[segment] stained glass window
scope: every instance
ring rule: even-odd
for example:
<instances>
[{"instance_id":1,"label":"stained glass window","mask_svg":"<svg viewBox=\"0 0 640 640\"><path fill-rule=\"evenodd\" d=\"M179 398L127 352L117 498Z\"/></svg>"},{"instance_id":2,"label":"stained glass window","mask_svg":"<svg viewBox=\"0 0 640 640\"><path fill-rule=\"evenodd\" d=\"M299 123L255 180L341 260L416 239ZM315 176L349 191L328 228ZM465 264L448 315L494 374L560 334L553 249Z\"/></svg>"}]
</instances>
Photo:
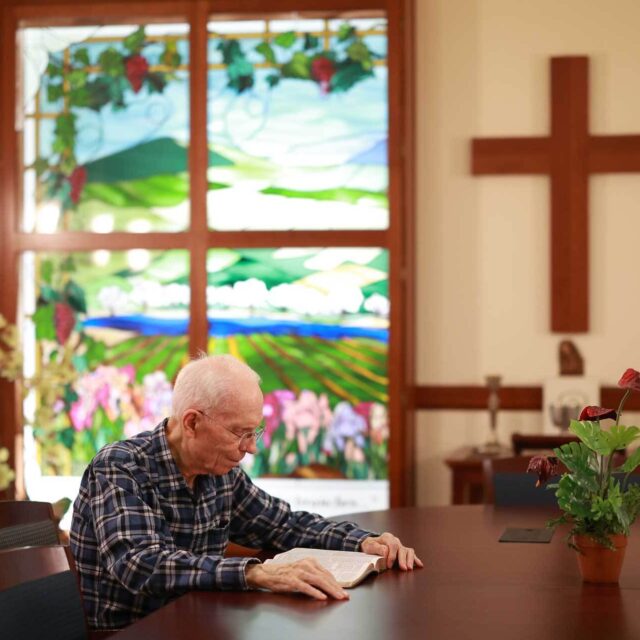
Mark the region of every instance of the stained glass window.
<instances>
[{"instance_id":1,"label":"stained glass window","mask_svg":"<svg viewBox=\"0 0 640 640\"><path fill-rule=\"evenodd\" d=\"M153 427L171 411L171 382L179 369L188 359L189 270L187 253L183 251L155 252L136 249L124 252L96 251L91 253L49 254L26 253L23 259L23 283L24 327L27 339L26 366L33 371L44 368L59 376L53 407L42 394L31 398L34 443L41 473L45 475L78 476L103 445ZM51 369L52 362L60 363L58 368ZM62 379L68 370L70 379Z\"/></svg>"},{"instance_id":2,"label":"stained glass window","mask_svg":"<svg viewBox=\"0 0 640 640\"><path fill-rule=\"evenodd\" d=\"M122 26L24 29L22 33L24 105L24 202L22 226L25 231L52 232L63 230L93 231L100 233L117 232L180 231L188 226L189 212L188 148L189 142L189 47L187 25L136 25Z\"/></svg>"},{"instance_id":3,"label":"stained glass window","mask_svg":"<svg viewBox=\"0 0 640 640\"><path fill-rule=\"evenodd\" d=\"M25 479L30 498L50 501L75 495L83 468L104 444L147 430L170 413L171 386L176 373L200 347L216 354L230 353L255 369L262 378L266 433L255 456L247 456L242 464L257 484L303 508L331 514L388 506L388 355L389 324L388 249L357 238L359 230L386 230L389 226L387 23L382 15L369 18L211 19L208 23L206 97L195 79L194 96L202 95L201 113L207 112L206 131L191 130L189 25L130 20L132 24L21 29L20 34L21 78L22 230L21 311L27 377L53 373L51 389L42 384L25 399ZM204 236L210 231L352 230L354 247L260 248L240 234L223 250L215 233L210 246L191 246L189 229ZM191 212L190 169L197 185L206 170L206 220ZM190 137L208 146L207 166L189 166ZM328 472L340 485L289 478L310 469ZM195 319L189 339L191 305L200 309L206 298L209 334L202 317ZM189 264L204 261L207 252L206 284L197 269L192 280ZM44 250L40 233L52 234L57 252Z\"/></svg>"},{"instance_id":4,"label":"stained glass window","mask_svg":"<svg viewBox=\"0 0 640 640\"><path fill-rule=\"evenodd\" d=\"M210 327L209 352L230 353L244 361L260 374L265 398L265 434L259 445L258 454L245 458L244 467L253 475L287 475L302 467L319 464L335 468L344 478L381 480L387 478L387 447L389 431L387 417L388 386L387 369L388 319L389 313L387 251L377 248L282 249L213 250L209 251L207 292Z\"/></svg>"},{"instance_id":5,"label":"stained glass window","mask_svg":"<svg viewBox=\"0 0 640 640\"><path fill-rule=\"evenodd\" d=\"M212 157L209 170L208 216L210 227L220 230L281 229L383 229L388 227L388 206L386 20L382 19L354 20L299 20L211 22L209 26L209 140Z\"/></svg>"}]
</instances>

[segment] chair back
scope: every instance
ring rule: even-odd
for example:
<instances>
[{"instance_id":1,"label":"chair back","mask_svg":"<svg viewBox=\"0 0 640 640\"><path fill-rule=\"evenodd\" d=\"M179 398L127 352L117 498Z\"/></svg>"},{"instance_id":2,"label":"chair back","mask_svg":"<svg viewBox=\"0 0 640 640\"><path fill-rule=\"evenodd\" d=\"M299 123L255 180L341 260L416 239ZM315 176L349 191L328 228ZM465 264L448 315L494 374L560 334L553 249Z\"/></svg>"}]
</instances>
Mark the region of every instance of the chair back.
<instances>
[{"instance_id":1,"label":"chair back","mask_svg":"<svg viewBox=\"0 0 640 640\"><path fill-rule=\"evenodd\" d=\"M0 551L0 592L5 590L21 583L69 570L69 563L65 548L59 545L51 546L29 547Z\"/></svg>"},{"instance_id":2,"label":"chair back","mask_svg":"<svg viewBox=\"0 0 640 640\"><path fill-rule=\"evenodd\" d=\"M0 550L20 547L58 545L59 541L56 523L51 520L42 520L44 521L16 525L0 528Z\"/></svg>"},{"instance_id":3,"label":"chair back","mask_svg":"<svg viewBox=\"0 0 640 640\"><path fill-rule=\"evenodd\" d=\"M70 570L65 549L60 546L32 547L0 551L0 617L3 637L25 640L77 640L88 638L82 603L75 576Z\"/></svg>"},{"instance_id":4,"label":"chair back","mask_svg":"<svg viewBox=\"0 0 640 640\"><path fill-rule=\"evenodd\" d=\"M556 492L544 486L536 488L537 474L527 472L530 456L516 456L507 458L486 458L483 462L483 478L485 503L501 506L557 506ZM557 480L560 475L567 470L561 464L558 476L549 479L549 483Z\"/></svg>"},{"instance_id":5,"label":"chair back","mask_svg":"<svg viewBox=\"0 0 640 640\"><path fill-rule=\"evenodd\" d=\"M45 521L43 520L54 520L54 516L51 503L46 502L24 501L0 500L0 528L22 524Z\"/></svg>"},{"instance_id":6,"label":"chair back","mask_svg":"<svg viewBox=\"0 0 640 640\"><path fill-rule=\"evenodd\" d=\"M511 438L514 456L518 456L522 455L524 451L537 451L552 450L570 442L579 442L579 438L572 434L557 435L541 434L527 434L513 433Z\"/></svg>"}]
</instances>

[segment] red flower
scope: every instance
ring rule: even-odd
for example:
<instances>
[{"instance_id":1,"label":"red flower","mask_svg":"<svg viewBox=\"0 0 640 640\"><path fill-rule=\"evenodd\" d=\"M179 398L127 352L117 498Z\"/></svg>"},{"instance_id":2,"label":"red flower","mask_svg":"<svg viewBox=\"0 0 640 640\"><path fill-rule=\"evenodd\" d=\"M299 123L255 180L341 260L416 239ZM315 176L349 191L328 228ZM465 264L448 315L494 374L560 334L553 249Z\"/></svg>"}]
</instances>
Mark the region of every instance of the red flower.
<instances>
[{"instance_id":1,"label":"red flower","mask_svg":"<svg viewBox=\"0 0 640 640\"><path fill-rule=\"evenodd\" d=\"M551 456L534 456L530 461L526 472L533 472L538 474L538 479L536 483L536 487L547 482L550 477L558 473L558 458Z\"/></svg>"},{"instance_id":2,"label":"red flower","mask_svg":"<svg viewBox=\"0 0 640 640\"><path fill-rule=\"evenodd\" d=\"M311 68L311 76L319 83L323 93L329 93L330 89L330 83L331 79L335 73L335 67L333 62L328 58L323 56L319 56L312 61Z\"/></svg>"},{"instance_id":3,"label":"red flower","mask_svg":"<svg viewBox=\"0 0 640 640\"><path fill-rule=\"evenodd\" d=\"M126 75L130 83L134 93L138 93L142 87L142 83L149 70L149 65L147 60L141 55L137 54L127 58L125 63Z\"/></svg>"},{"instance_id":4,"label":"red flower","mask_svg":"<svg viewBox=\"0 0 640 640\"><path fill-rule=\"evenodd\" d=\"M87 181L87 172L85 167L81 166L77 166L68 178L71 187L70 196L71 201L75 204L79 202L82 192Z\"/></svg>"},{"instance_id":5,"label":"red flower","mask_svg":"<svg viewBox=\"0 0 640 640\"><path fill-rule=\"evenodd\" d=\"M640 391L640 372L637 371L629 367L624 373L618 382L618 386L622 388L633 390Z\"/></svg>"},{"instance_id":6,"label":"red flower","mask_svg":"<svg viewBox=\"0 0 640 640\"><path fill-rule=\"evenodd\" d=\"M56 337L59 344L65 344L74 329L76 322L75 314L73 310L67 303L56 303L54 311L54 321Z\"/></svg>"},{"instance_id":7,"label":"red flower","mask_svg":"<svg viewBox=\"0 0 640 640\"><path fill-rule=\"evenodd\" d=\"M610 418L615 419L617 415L615 410L605 408L596 406L587 406L582 409L579 418L580 421L585 420L598 421Z\"/></svg>"}]
</instances>

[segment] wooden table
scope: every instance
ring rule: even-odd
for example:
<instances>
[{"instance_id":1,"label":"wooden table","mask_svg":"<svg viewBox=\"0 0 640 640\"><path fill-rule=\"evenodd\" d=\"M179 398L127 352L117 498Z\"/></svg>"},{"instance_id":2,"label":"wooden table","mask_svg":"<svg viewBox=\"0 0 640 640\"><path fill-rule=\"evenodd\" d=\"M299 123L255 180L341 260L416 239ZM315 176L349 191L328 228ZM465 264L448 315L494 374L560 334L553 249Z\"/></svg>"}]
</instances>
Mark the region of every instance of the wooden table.
<instances>
[{"instance_id":1,"label":"wooden table","mask_svg":"<svg viewBox=\"0 0 640 640\"><path fill-rule=\"evenodd\" d=\"M408 573L392 570L368 579L350 592L351 601L315 601L298 595L279 595L266 592L191 592L113 636L116 640L163 639L235 639L239 640L338 639L394 640L407 638L521 640L592 638L640 638L640 526L630 541L619 586L594 586L581 583L574 552L567 548L560 530L550 544L498 543L498 538L506 526L540 527L553 512L535 509L494 508L488 505L389 510L352 516L363 526L375 530L391 530L416 549L427 568Z\"/></svg>"}]
</instances>

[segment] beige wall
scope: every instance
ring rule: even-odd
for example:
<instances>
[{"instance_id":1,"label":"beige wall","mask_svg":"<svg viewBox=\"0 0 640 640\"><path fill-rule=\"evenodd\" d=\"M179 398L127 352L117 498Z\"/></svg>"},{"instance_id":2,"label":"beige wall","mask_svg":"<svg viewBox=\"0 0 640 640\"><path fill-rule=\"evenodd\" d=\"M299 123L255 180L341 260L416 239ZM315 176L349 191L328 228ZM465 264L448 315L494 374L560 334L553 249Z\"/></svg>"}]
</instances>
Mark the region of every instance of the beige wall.
<instances>
[{"instance_id":1,"label":"beige wall","mask_svg":"<svg viewBox=\"0 0 640 640\"><path fill-rule=\"evenodd\" d=\"M471 177L469 149L471 137L547 135L549 124L549 58L554 55L588 55L590 59L590 129L597 134L640 133L640 1L628 0L417 0L417 210L418 384L482 384L485 374L502 374L504 384L538 384L557 373L557 344L564 336L575 340L585 359L586 373L612 386L626 367L640 368L640 281L636 251L640 240L640 174L597 176L590 179L591 332L566 336L549 333L549 212L548 179L539 177ZM441 411L418 414L417 426L418 504L447 504L450 478L442 459L459 445L481 443L487 435L488 417L482 412ZM514 430L535 432L541 430L541 414L533 412L503 412L498 419L502 441ZM626 414L637 423L640 416Z\"/></svg>"}]
</instances>

